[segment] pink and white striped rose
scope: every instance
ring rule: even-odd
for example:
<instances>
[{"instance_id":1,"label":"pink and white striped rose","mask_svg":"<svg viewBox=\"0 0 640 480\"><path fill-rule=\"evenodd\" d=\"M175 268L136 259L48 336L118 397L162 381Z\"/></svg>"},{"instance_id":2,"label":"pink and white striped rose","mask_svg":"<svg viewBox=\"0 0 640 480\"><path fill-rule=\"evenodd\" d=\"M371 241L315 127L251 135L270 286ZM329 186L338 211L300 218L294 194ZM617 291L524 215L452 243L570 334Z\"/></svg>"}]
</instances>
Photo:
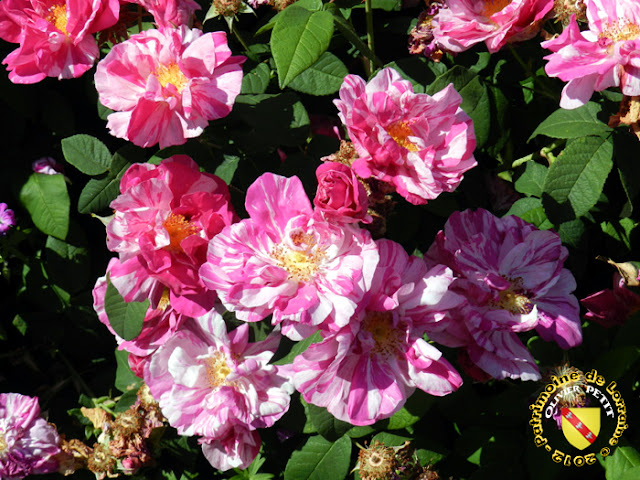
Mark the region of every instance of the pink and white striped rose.
<instances>
[{"instance_id":1,"label":"pink and white striped rose","mask_svg":"<svg viewBox=\"0 0 640 480\"><path fill-rule=\"evenodd\" d=\"M99 57L99 48L92 34L115 24L118 20L120 5L118 0L68 1L62 0L3 0L0 4L0 38L12 43L20 43L19 47L8 55L3 61L9 70L9 78L13 83L28 84L39 82L48 76L60 79L77 78L90 69Z\"/></svg>"},{"instance_id":2,"label":"pink and white striped rose","mask_svg":"<svg viewBox=\"0 0 640 480\"><path fill-rule=\"evenodd\" d=\"M426 257L429 261L450 266L457 278L451 288L467 298L467 303L449 321L431 325L427 331L430 338L447 346L467 348L470 358L488 373L497 378L538 379L539 374L533 359L513 334L535 329L544 340L557 342L560 347L567 349L580 344L582 337L578 301L572 293L576 286L573 276L563 265L568 253L557 234L549 230L543 231L515 216L499 218L482 209L454 212L437 236Z\"/></svg>"},{"instance_id":3,"label":"pink and white striped rose","mask_svg":"<svg viewBox=\"0 0 640 480\"><path fill-rule=\"evenodd\" d=\"M601 91L611 87L619 87L625 96L640 96L640 3L634 0L587 0L585 3L588 22L588 29L582 31L573 16L569 24L558 37L542 43L543 47L554 52L544 58L549 61L544 69L549 76L559 78L567 83L563 89L560 104L562 108L571 109L576 108L588 102L594 91Z\"/></svg>"},{"instance_id":4,"label":"pink and white striped rose","mask_svg":"<svg viewBox=\"0 0 640 480\"><path fill-rule=\"evenodd\" d=\"M107 245L110 250L120 254L120 261L112 266L114 283L127 301L129 293L143 288L148 291L169 289L171 307L188 316L199 316L212 308L216 298L216 294L205 287L198 274L198 270L205 261L208 241L236 219L226 184L218 176L200 172L195 162L185 155L176 155L164 160L157 166L149 164L135 164L128 169L121 181L120 187L121 193L110 205L115 212L107 227ZM162 285L151 286L154 281Z\"/></svg>"},{"instance_id":5,"label":"pink and white striped rose","mask_svg":"<svg viewBox=\"0 0 640 480\"><path fill-rule=\"evenodd\" d=\"M334 101L359 157L351 165L359 177L366 178L372 177L394 185L398 193L414 204L422 204L437 197L441 193L454 191L461 181L463 173L476 165L473 153L476 143L471 119L460 108L462 99L452 84L432 96L414 93L412 84L390 68L385 68L368 82L356 75L347 75L339 93L340 99Z\"/></svg>"},{"instance_id":6,"label":"pink and white striped rose","mask_svg":"<svg viewBox=\"0 0 640 480\"><path fill-rule=\"evenodd\" d=\"M269 363L279 343L280 335L274 331L264 341L253 343L248 342L249 325L244 324L228 333L224 320L215 309L204 316L190 320L152 355L149 366L145 373L145 380L164 415L180 435L202 435L203 451L215 468L222 469L238 466L243 469L253 460L259 447L259 438L253 430L272 426L288 409L293 386L277 372L279 368Z\"/></svg>"},{"instance_id":7,"label":"pink and white striped rose","mask_svg":"<svg viewBox=\"0 0 640 480\"><path fill-rule=\"evenodd\" d=\"M407 398L418 388L432 395L443 396L456 390L463 383L460 376L437 348L423 339L425 325L444 320L449 310L463 303L463 298L448 290L453 278L451 270L441 265L430 268L419 258L407 255L401 246L389 240L379 240L380 259L371 289L347 325L336 332L324 332L322 341L314 344L283 369L307 402L324 407L338 419L357 425L368 425L391 416L403 406Z\"/></svg>"},{"instance_id":8,"label":"pink and white striped rose","mask_svg":"<svg viewBox=\"0 0 640 480\"><path fill-rule=\"evenodd\" d=\"M450 52L461 52L467 50L477 43L484 42L491 53L495 53L507 44L531 39L539 32L543 21L552 10L554 6L554 0L446 0L446 7L439 9L431 24L434 40L440 48Z\"/></svg>"},{"instance_id":9,"label":"pink and white striped rose","mask_svg":"<svg viewBox=\"0 0 640 480\"><path fill-rule=\"evenodd\" d=\"M214 289L227 309L234 312L239 319L252 322L261 320L273 313L273 324L283 323L283 333L293 339L298 340L314 332L318 326L326 322L341 327L346 325L366 291L378 260L377 248L367 231L348 224L338 225L317 218L301 183L297 177L287 178L267 173L257 179L247 190L245 206L250 217L226 228L210 241L206 262L200 269L202 280L208 288Z\"/></svg>"},{"instance_id":10,"label":"pink and white striped rose","mask_svg":"<svg viewBox=\"0 0 640 480\"><path fill-rule=\"evenodd\" d=\"M242 67L245 57L231 55L225 32L212 32L204 34L201 30L182 27L178 29L167 28L160 30L151 29L132 36L125 42L115 45L103 60L99 62L95 76L95 84L101 104L116 111L109 115L107 125L112 135L125 139L141 147L149 147L159 143L160 148L183 144L190 138L199 136L210 121L228 115L241 88Z\"/></svg>"}]
</instances>

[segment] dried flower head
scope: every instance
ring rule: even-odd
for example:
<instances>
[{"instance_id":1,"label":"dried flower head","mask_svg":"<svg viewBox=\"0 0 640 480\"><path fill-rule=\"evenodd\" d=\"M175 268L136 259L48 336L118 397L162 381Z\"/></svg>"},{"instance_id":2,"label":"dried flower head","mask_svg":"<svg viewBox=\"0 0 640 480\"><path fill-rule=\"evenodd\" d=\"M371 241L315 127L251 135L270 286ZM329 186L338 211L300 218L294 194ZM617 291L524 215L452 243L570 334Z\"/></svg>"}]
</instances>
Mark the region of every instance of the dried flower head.
<instances>
[{"instance_id":1,"label":"dried flower head","mask_svg":"<svg viewBox=\"0 0 640 480\"><path fill-rule=\"evenodd\" d=\"M572 15L575 15L577 21L587 21L586 12L586 6L583 0L554 0L554 8L555 18L565 26L569 24L570 19Z\"/></svg>"},{"instance_id":2,"label":"dried flower head","mask_svg":"<svg viewBox=\"0 0 640 480\"><path fill-rule=\"evenodd\" d=\"M378 441L374 441L366 448L360 447L360 451L358 455L358 462L356 467L362 480L381 480L391 478L395 465L395 452L393 448L389 447Z\"/></svg>"}]
</instances>

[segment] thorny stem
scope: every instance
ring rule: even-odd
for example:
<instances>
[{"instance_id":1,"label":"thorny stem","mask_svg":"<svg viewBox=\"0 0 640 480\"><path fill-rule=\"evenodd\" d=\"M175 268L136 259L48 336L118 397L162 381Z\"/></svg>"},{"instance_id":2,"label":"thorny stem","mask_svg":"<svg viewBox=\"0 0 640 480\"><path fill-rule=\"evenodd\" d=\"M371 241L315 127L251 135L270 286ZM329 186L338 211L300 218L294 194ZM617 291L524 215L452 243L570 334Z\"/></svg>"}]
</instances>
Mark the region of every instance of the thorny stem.
<instances>
[{"instance_id":1,"label":"thorny stem","mask_svg":"<svg viewBox=\"0 0 640 480\"><path fill-rule=\"evenodd\" d=\"M367 45L370 51L374 54L374 42L373 23L372 4L371 0L365 0L365 12L366 16L367 36ZM365 63L365 67L367 71L367 75L370 76L374 69L373 63L372 59L368 58Z\"/></svg>"}]
</instances>

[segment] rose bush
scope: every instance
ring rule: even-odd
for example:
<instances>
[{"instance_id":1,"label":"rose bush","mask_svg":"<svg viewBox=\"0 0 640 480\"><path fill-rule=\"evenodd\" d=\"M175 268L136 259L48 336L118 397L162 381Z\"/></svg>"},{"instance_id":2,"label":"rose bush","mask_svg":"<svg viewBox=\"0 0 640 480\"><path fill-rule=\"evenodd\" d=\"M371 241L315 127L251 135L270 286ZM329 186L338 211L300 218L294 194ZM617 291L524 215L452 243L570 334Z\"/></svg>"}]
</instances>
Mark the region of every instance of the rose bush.
<instances>
[{"instance_id":1,"label":"rose bush","mask_svg":"<svg viewBox=\"0 0 640 480\"><path fill-rule=\"evenodd\" d=\"M0 415L0 477L179 479L278 480L353 480L636 478L639 439L637 426L640 323L638 266L640 95L638 89L639 9L635 0L426 0L298 0L213 0L0 0L0 35L7 73L0 85L5 170L0 179L0 282L4 309L0 319ZM561 430L566 409L600 408L600 430L590 423L593 443L578 451ZM538 414L529 407L553 378L569 378ZM589 386L591 376L605 379L613 415ZM624 402L617 402L607 387L614 385Z\"/></svg>"}]
</instances>

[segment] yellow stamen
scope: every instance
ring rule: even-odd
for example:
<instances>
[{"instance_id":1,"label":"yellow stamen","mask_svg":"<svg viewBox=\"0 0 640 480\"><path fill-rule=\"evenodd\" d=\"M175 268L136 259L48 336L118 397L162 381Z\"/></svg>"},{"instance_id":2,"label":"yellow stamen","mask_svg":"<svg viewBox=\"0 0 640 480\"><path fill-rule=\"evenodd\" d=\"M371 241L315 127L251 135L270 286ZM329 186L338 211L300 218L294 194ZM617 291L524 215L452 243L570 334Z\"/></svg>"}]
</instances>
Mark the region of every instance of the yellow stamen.
<instances>
[{"instance_id":1,"label":"yellow stamen","mask_svg":"<svg viewBox=\"0 0 640 480\"><path fill-rule=\"evenodd\" d=\"M411 129L409 122L403 122L399 121L392 124L386 129L388 133L398 145L410 151L417 151L421 149L414 143L410 141L407 137L413 136L413 132Z\"/></svg>"},{"instance_id":2,"label":"yellow stamen","mask_svg":"<svg viewBox=\"0 0 640 480\"><path fill-rule=\"evenodd\" d=\"M484 7L482 11L482 15L488 18L494 14L501 11L508 5L513 2L510 0L484 0Z\"/></svg>"},{"instance_id":3,"label":"yellow stamen","mask_svg":"<svg viewBox=\"0 0 640 480\"><path fill-rule=\"evenodd\" d=\"M606 28L599 34L599 38L610 38L613 42L634 40L640 37L640 27L636 24L623 20L616 23L608 23Z\"/></svg>"},{"instance_id":4,"label":"yellow stamen","mask_svg":"<svg viewBox=\"0 0 640 480\"><path fill-rule=\"evenodd\" d=\"M168 65L160 65L154 73L162 87L165 87L169 84L173 84L180 93L188 83L188 79L180 69L177 63L174 62Z\"/></svg>"},{"instance_id":5,"label":"yellow stamen","mask_svg":"<svg viewBox=\"0 0 640 480\"><path fill-rule=\"evenodd\" d=\"M170 296L169 289L165 288L162 294L161 298L158 303L157 310L164 312L169 305L170 303Z\"/></svg>"},{"instance_id":6,"label":"yellow stamen","mask_svg":"<svg viewBox=\"0 0 640 480\"><path fill-rule=\"evenodd\" d=\"M307 281L314 276L319 271L320 265L325 256L324 250L317 248L315 239L312 235L300 232L296 232L291 234L290 238L294 246L303 248L300 250L294 250L280 244L274 246L271 253L272 257L278 262L278 266L285 269L289 274L289 279L293 279L299 282L303 281Z\"/></svg>"},{"instance_id":7,"label":"yellow stamen","mask_svg":"<svg viewBox=\"0 0 640 480\"><path fill-rule=\"evenodd\" d=\"M403 332L393 327L393 318L391 312L369 312L364 319L362 325L362 329L370 333L376 343L373 352L388 355L395 353L398 347L402 343L403 337Z\"/></svg>"},{"instance_id":8,"label":"yellow stamen","mask_svg":"<svg viewBox=\"0 0 640 480\"><path fill-rule=\"evenodd\" d=\"M529 298L521 287L522 279L517 277L515 280L507 279L512 282L512 286L499 292L499 299L494 302L494 306L501 309L507 310L515 314L527 315L533 311L535 305Z\"/></svg>"},{"instance_id":9,"label":"yellow stamen","mask_svg":"<svg viewBox=\"0 0 640 480\"><path fill-rule=\"evenodd\" d=\"M171 213L164 222L163 226L169 234L170 238L170 245L164 248L174 252L182 252L181 242L188 237L199 232L200 228L193 224L182 215Z\"/></svg>"},{"instance_id":10,"label":"yellow stamen","mask_svg":"<svg viewBox=\"0 0 640 480\"><path fill-rule=\"evenodd\" d=\"M2 432L0 432L0 453L7 449L7 444L5 440L5 438Z\"/></svg>"},{"instance_id":11,"label":"yellow stamen","mask_svg":"<svg viewBox=\"0 0 640 480\"><path fill-rule=\"evenodd\" d=\"M214 355L206 359L205 364L208 382L212 389L221 386L226 386L231 385L234 383L226 381L227 376L233 371L228 366L224 354L220 352L216 352Z\"/></svg>"},{"instance_id":12,"label":"yellow stamen","mask_svg":"<svg viewBox=\"0 0 640 480\"><path fill-rule=\"evenodd\" d=\"M46 20L54 26L64 34L67 35L68 33L66 29L68 19L67 16L66 3L52 5L48 10L48 14Z\"/></svg>"}]
</instances>

